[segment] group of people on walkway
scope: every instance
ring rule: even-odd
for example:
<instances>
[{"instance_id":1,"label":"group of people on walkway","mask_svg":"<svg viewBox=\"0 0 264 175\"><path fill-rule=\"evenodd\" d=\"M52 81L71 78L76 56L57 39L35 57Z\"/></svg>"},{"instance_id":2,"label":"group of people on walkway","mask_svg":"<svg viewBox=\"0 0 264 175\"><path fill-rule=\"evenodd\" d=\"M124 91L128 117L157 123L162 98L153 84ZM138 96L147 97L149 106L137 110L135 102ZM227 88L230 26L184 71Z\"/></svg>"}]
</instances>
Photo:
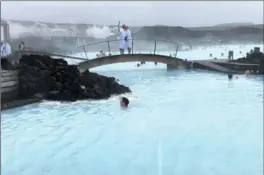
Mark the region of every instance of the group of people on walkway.
<instances>
[{"instance_id":1,"label":"group of people on walkway","mask_svg":"<svg viewBox=\"0 0 264 175\"><path fill-rule=\"evenodd\" d=\"M12 49L10 44L6 41L1 41L1 58L6 57L12 54ZM23 51L25 48L25 44L23 41L19 43L19 48L18 46L19 51Z\"/></svg>"},{"instance_id":2,"label":"group of people on walkway","mask_svg":"<svg viewBox=\"0 0 264 175\"><path fill-rule=\"evenodd\" d=\"M128 55L129 54L131 53L132 43L132 36L128 26L124 24L123 24L120 31L120 54L124 54L124 52L127 48L128 51Z\"/></svg>"}]
</instances>

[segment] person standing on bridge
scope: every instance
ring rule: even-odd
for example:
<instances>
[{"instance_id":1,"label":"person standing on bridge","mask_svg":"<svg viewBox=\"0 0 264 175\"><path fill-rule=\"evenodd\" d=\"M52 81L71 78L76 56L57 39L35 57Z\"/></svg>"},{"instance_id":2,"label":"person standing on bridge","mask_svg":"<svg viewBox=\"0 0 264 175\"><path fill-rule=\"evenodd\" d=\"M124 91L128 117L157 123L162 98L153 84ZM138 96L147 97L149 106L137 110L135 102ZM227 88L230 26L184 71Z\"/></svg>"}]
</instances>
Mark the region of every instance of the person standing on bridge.
<instances>
[{"instance_id":1,"label":"person standing on bridge","mask_svg":"<svg viewBox=\"0 0 264 175\"><path fill-rule=\"evenodd\" d=\"M125 26L125 29L127 37L126 43L126 47L128 50L128 54L131 54L132 42L132 38L131 31L130 31L128 26Z\"/></svg>"},{"instance_id":2,"label":"person standing on bridge","mask_svg":"<svg viewBox=\"0 0 264 175\"><path fill-rule=\"evenodd\" d=\"M119 37L120 41L120 54L124 54L124 51L126 47L126 40L128 39L126 29L125 31L126 25L125 26L123 23L122 28L120 31L120 39Z\"/></svg>"}]
</instances>

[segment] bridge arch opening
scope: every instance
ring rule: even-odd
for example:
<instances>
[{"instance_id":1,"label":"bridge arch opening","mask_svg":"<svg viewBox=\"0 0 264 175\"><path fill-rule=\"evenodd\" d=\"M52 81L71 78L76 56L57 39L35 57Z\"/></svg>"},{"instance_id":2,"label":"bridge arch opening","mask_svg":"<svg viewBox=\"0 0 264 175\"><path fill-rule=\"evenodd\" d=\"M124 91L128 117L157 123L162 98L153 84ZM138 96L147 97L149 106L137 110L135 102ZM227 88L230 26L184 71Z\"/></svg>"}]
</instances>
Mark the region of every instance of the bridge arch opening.
<instances>
[{"instance_id":1,"label":"bridge arch opening","mask_svg":"<svg viewBox=\"0 0 264 175\"><path fill-rule=\"evenodd\" d=\"M136 62L140 63L141 61L146 62L161 63L175 67L180 68L178 67L186 68L188 64L188 62L184 60L181 59L168 56L161 55L145 54L128 54L126 55L116 55L103 57L89 60L79 63L79 68L82 70L90 69L101 66L112 64L121 63Z\"/></svg>"}]
</instances>

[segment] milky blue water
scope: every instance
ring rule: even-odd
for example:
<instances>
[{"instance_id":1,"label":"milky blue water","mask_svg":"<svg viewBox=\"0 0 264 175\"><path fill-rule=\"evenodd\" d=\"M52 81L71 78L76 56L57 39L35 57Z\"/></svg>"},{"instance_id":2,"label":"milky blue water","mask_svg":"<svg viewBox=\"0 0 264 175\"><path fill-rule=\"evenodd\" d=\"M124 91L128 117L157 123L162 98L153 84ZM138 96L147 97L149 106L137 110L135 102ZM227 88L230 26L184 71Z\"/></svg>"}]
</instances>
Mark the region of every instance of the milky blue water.
<instances>
[{"instance_id":1,"label":"milky blue water","mask_svg":"<svg viewBox=\"0 0 264 175\"><path fill-rule=\"evenodd\" d=\"M124 70L96 70L100 73L109 76L114 76L119 79L121 83L130 87L134 93L125 95L130 99L130 107L124 111L119 105L119 97L113 97L107 100L93 101L80 101L72 103L46 102L26 106L1 112L1 174L6 175L119 175L246 175L261 175L263 171L263 77L257 76L245 77L241 75L229 82L226 75L202 71L189 71L183 70L167 71L159 65L151 69L152 63L146 63L146 69ZM127 69L136 63L125 64Z\"/></svg>"}]
</instances>

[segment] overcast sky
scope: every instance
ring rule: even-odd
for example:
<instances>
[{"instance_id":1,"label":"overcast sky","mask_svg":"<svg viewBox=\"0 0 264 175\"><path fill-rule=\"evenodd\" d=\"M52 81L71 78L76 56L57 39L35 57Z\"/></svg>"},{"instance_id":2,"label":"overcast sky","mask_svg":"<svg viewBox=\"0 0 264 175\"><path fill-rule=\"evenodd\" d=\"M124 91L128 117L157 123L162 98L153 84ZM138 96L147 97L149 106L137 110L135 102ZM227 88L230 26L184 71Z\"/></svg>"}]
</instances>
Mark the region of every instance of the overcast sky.
<instances>
[{"instance_id":1,"label":"overcast sky","mask_svg":"<svg viewBox=\"0 0 264 175\"><path fill-rule=\"evenodd\" d=\"M167 25L191 27L192 26L208 26L223 23L242 22L263 23L263 1L217 1L219 2L201 1L193 2L189 1L185 2L181 1L144 1L133 1L121 2L114 1L110 2L98 1L59 1L55 2L49 1L41 1L35 2L29 1L17 2L13 1L9 2L1 2L1 11L2 19L36 20L50 22L65 22L97 24L117 24L118 20L131 26L134 25L154 25L158 24Z\"/></svg>"}]
</instances>

